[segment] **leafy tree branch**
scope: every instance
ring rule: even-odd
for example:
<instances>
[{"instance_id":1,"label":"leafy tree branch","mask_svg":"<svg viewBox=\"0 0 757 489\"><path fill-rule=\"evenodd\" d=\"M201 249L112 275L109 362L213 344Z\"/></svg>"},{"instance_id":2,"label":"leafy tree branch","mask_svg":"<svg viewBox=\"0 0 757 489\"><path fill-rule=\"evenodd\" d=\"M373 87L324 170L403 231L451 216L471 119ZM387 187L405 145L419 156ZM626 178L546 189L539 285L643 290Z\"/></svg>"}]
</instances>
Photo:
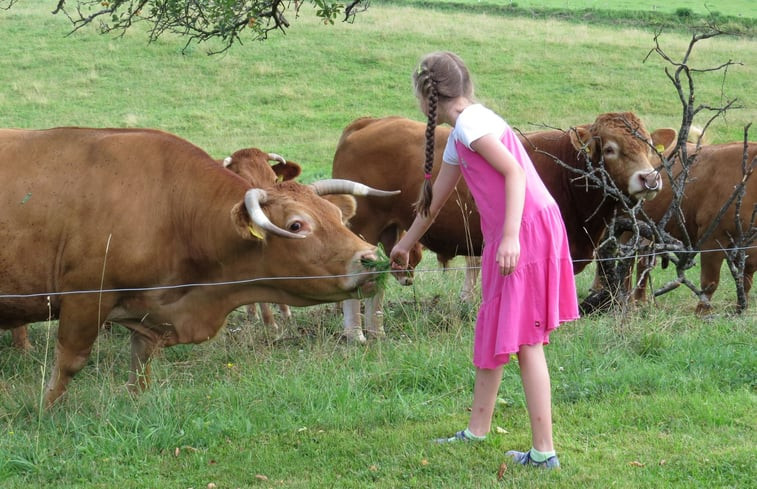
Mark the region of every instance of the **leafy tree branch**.
<instances>
[{"instance_id":1,"label":"leafy tree branch","mask_svg":"<svg viewBox=\"0 0 757 489\"><path fill-rule=\"evenodd\" d=\"M150 43L167 33L177 34L186 38L185 50L191 44L215 40L220 40L220 47L209 51L211 55L224 52L236 44L242 44L243 37L253 40L265 40L272 31L286 32L290 25L290 17L298 18L305 3L313 6L315 13L325 24L333 24L339 18L346 22L353 22L357 14L368 8L370 0L351 0L345 1L323 0L226 0L57 0L52 13L65 15L71 22L74 32L87 26L96 25L101 33L117 33L122 35L137 23L143 22L149 25L148 35ZM0 0L0 8L10 9L18 0Z\"/></svg>"}]
</instances>

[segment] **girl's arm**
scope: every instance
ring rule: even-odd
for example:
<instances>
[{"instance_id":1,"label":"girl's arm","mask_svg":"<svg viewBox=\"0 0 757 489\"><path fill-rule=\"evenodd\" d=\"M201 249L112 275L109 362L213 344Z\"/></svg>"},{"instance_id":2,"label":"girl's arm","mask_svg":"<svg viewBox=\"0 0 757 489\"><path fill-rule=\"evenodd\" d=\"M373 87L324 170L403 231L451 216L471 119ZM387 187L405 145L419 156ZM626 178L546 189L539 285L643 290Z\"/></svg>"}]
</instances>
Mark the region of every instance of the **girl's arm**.
<instances>
[{"instance_id":1,"label":"girl's arm","mask_svg":"<svg viewBox=\"0 0 757 489\"><path fill-rule=\"evenodd\" d=\"M417 214L411 226L400 240L391 250L390 256L393 269L407 269L409 258L409 251L416 242L423 236L434 220L454 189L459 180L461 173L459 166L443 163L439 173L432 187L432 199L428 215L424 216Z\"/></svg>"},{"instance_id":2,"label":"girl's arm","mask_svg":"<svg viewBox=\"0 0 757 489\"><path fill-rule=\"evenodd\" d=\"M525 199L525 190L526 180L524 171L507 148L492 134L487 134L471 143L471 148L484 158L492 167L503 175L505 180L505 186L506 206L503 227L503 236L498 248L496 259L502 274L507 275L514 271L518 262L520 253L519 234Z\"/></svg>"}]
</instances>

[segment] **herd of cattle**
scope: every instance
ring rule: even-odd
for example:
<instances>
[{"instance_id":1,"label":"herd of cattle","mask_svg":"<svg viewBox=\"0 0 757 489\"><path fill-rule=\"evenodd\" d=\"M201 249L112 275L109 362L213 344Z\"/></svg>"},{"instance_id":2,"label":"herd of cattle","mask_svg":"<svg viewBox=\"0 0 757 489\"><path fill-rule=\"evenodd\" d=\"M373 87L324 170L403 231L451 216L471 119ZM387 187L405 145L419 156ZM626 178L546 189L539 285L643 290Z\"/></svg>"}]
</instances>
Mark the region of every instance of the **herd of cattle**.
<instances>
[{"instance_id":1,"label":"herd of cattle","mask_svg":"<svg viewBox=\"0 0 757 489\"><path fill-rule=\"evenodd\" d=\"M200 343L215 336L232 310L247 304L251 313L259 303L266 323L274 323L267 303L298 306L343 301L345 337L365 342L361 317L366 317L365 333L382 336L381 291L366 263L376 258L377 244L389 251L413 220L413 205L423 181L424 124L399 117L357 119L346 127L336 147L331 179L307 185L296 182L301 167L277 155L249 147L219 162L188 141L157 130L62 128L43 130L0 130L0 177L5 184L0 192L0 328L13 330L14 345L28 349L25 324L50 319L59 320L54 364L44 399L50 405L64 393L69 380L84 366L102 324L111 320L131 330L130 385L140 390L149 380L149 360L158 348L185 343ZM521 138L543 180L559 204L568 234L576 274L591 261L618 201L579 175L587 166L604 167L615 186L633 200L645 200L644 209L654 220L663 216L673 196L661 173L661 157L677 147L677 131L663 128L650 133L633 113L610 113L565 131L551 130L521 134ZM695 239L707 228L742 177L742 162L747 161L743 142L690 148L696 155L681 208L688 234ZM420 243L444 264L459 254L475 260L483 248L478 212L463 180ZM709 298L717 287L724 252L709 252L701 255L701 284ZM701 249L725 249L737 226L731 209ZM434 173L438 172L449 128L438 126ZM757 265L757 251L748 251L744 285L748 294ZM757 203L757 181L749 179L742 208L751 210ZM468 294L475 279L475 267L471 267L463 293ZM757 156L757 142L746 147L749 163ZM412 282L412 270L395 276L404 283ZM742 212L742 226L750 227L751 212ZM420 247L412 256L411 267L421 261ZM682 231L671 225L669 231L675 236ZM365 315L360 314L362 299L366 300Z\"/></svg>"}]
</instances>

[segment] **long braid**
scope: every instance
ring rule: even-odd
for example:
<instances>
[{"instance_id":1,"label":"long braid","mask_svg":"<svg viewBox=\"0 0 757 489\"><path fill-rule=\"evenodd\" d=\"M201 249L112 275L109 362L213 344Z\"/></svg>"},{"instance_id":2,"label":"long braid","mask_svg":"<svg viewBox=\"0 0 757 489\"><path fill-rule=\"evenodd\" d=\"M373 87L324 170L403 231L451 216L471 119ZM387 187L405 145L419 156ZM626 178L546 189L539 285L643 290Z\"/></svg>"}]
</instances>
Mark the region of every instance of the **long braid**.
<instances>
[{"instance_id":1,"label":"long braid","mask_svg":"<svg viewBox=\"0 0 757 489\"><path fill-rule=\"evenodd\" d=\"M429 78L430 87L428 101L428 116L425 134L426 142L424 172L424 181L419 198L415 205L415 211L425 217L429 214L432 197L432 187L431 176L434 162L435 142L435 131L437 123L437 114L438 91L435 82Z\"/></svg>"},{"instance_id":2,"label":"long braid","mask_svg":"<svg viewBox=\"0 0 757 489\"><path fill-rule=\"evenodd\" d=\"M425 135L426 145L425 149L424 180L419 198L414 206L416 213L424 217L429 215L432 198L432 188L431 177L434 161L434 153L435 131L437 124L438 106L444 107L445 103L458 97L465 97L469 100L473 100L473 88L468 71L461 59L453 53L447 52L435 52L424 56L413 75L413 82L416 96L425 103L428 117Z\"/></svg>"}]
</instances>

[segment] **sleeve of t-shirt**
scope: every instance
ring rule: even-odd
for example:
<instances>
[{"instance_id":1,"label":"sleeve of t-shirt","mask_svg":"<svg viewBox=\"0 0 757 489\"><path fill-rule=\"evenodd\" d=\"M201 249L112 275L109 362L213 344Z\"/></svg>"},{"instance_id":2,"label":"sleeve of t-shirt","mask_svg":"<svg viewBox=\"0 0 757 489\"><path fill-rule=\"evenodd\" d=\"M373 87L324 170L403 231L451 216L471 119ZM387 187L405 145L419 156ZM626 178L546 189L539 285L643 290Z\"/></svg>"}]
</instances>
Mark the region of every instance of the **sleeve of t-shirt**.
<instances>
[{"instance_id":1,"label":"sleeve of t-shirt","mask_svg":"<svg viewBox=\"0 0 757 489\"><path fill-rule=\"evenodd\" d=\"M465 109L458 117L454 127L448 139L443 156L443 161L450 164L459 165L459 157L455 143L458 139L462 143L469 149L471 149L470 145L478 139L487 134L493 134L500 138L507 126L506 122L497 114L484 106L479 104L475 104Z\"/></svg>"},{"instance_id":2,"label":"sleeve of t-shirt","mask_svg":"<svg viewBox=\"0 0 757 489\"><path fill-rule=\"evenodd\" d=\"M456 122L455 128L458 138L466 147L470 149L470 145L478 139L487 134L494 134L498 137L504 129L504 121L496 114L487 108L481 105L473 105L461 113Z\"/></svg>"},{"instance_id":3,"label":"sleeve of t-shirt","mask_svg":"<svg viewBox=\"0 0 757 489\"><path fill-rule=\"evenodd\" d=\"M450 133L444 150L443 157L443 162L449 164L455 165L459 165L459 157L455 143L456 136L455 135L455 130L453 129Z\"/></svg>"}]
</instances>

